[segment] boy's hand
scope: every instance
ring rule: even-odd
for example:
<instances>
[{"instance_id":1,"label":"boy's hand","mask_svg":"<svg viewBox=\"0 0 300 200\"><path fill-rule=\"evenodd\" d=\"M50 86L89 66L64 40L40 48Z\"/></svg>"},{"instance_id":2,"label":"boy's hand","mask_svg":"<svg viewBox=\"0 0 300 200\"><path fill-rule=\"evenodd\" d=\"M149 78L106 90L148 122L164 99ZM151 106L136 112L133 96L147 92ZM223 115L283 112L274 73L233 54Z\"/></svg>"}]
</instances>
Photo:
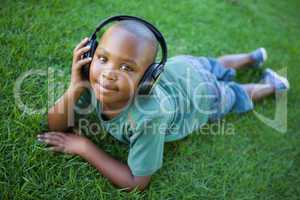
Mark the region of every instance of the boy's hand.
<instances>
[{"instance_id":1,"label":"boy's hand","mask_svg":"<svg viewBox=\"0 0 300 200\"><path fill-rule=\"evenodd\" d=\"M37 136L39 141L43 142L52 146L48 148L48 149L52 151L61 152L71 154L75 154L80 155L84 153L86 148L90 143L90 142L87 138L74 134L67 134L60 132L48 132Z\"/></svg>"},{"instance_id":2,"label":"boy's hand","mask_svg":"<svg viewBox=\"0 0 300 200\"><path fill-rule=\"evenodd\" d=\"M85 80L83 78L82 76L82 72L81 70L83 66L91 62L92 58L87 58L83 59L83 54L89 50L91 48L88 46L86 46L89 40L88 38L85 38L77 45L73 51L73 60L72 65L71 80L70 87L80 89L84 88L84 86L80 86L79 84L84 84L81 82Z\"/></svg>"}]
</instances>

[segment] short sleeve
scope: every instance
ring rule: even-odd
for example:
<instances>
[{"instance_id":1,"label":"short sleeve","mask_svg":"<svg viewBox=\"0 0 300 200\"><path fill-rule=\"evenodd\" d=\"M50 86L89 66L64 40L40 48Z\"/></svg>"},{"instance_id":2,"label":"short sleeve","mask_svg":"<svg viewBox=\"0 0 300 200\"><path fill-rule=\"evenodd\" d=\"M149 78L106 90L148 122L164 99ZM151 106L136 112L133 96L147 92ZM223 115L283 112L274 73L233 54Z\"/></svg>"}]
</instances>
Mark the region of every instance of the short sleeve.
<instances>
[{"instance_id":1,"label":"short sleeve","mask_svg":"<svg viewBox=\"0 0 300 200\"><path fill-rule=\"evenodd\" d=\"M162 167L163 159L163 155L165 138L166 126L168 125L163 122L160 117L156 119L146 120L143 126L139 127L140 131L135 132L130 138L130 146L128 158L128 165L131 171L134 176L147 176L152 174L160 168Z\"/></svg>"}]
</instances>

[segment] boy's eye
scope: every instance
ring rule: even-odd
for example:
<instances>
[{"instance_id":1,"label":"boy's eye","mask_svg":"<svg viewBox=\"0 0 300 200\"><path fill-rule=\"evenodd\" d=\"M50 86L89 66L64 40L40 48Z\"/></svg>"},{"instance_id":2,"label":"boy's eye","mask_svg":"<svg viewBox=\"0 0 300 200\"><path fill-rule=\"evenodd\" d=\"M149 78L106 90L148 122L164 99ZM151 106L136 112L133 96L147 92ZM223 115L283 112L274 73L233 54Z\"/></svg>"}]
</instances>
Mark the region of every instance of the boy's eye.
<instances>
[{"instance_id":1,"label":"boy's eye","mask_svg":"<svg viewBox=\"0 0 300 200\"><path fill-rule=\"evenodd\" d=\"M125 64L122 64L120 68L121 68L121 70L129 71L133 71L132 70L129 65Z\"/></svg>"},{"instance_id":2,"label":"boy's eye","mask_svg":"<svg viewBox=\"0 0 300 200\"><path fill-rule=\"evenodd\" d=\"M101 56L99 56L99 60L103 63L107 61L107 59L105 57Z\"/></svg>"}]
</instances>

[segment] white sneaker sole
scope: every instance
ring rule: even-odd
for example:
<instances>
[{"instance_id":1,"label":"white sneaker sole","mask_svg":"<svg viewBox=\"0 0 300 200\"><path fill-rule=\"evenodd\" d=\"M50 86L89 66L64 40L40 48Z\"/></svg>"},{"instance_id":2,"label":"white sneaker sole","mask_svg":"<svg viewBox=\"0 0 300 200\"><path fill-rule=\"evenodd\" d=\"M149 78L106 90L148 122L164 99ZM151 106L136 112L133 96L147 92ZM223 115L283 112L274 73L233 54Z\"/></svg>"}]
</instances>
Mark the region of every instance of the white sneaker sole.
<instances>
[{"instance_id":1,"label":"white sneaker sole","mask_svg":"<svg viewBox=\"0 0 300 200\"><path fill-rule=\"evenodd\" d=\"M263 48L260 48L261 51L263 55L263 57L264 63L268 58L268 54L266 49L262 47Z\"/></svg>"},{"instance_id":2,"label":"white sneaker sole","mask_svg":"<svg viewBox=\"0 0 300 200\"><path fill-rule=\"evenodd\" d=\"M280 79L278 80L282 81L286 88L287 91L290 87L289 81L284 77L279 75L275 72L272 70L268 68L269 69L264 70L268 73L269 73L277 79Z\"/></svg>"},{"instance_id":3,"label":"white sneaker sole","mask_svg":"<svg viewBox=\"0 0 300 200\"><path fill-rule=\"evenodd\" d=\"M262 47L258 49L262 54L262 60L263 58L262 63L261 61L258 65L258 67L261 67L265 62L268 58L267 52L265 48Z\"/></svg>"}]
</instances>

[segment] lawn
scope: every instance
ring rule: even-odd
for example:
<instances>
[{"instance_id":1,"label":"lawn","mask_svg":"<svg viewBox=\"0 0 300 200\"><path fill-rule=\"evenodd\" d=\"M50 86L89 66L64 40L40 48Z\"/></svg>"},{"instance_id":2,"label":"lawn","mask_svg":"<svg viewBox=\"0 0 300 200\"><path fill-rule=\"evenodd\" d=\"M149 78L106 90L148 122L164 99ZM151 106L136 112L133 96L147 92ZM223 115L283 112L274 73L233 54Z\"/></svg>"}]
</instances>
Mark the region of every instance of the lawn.
<instances>
[{"instance_id":1,"label":"lawn","mask_svg":"<svg viewBox=\"0 0 300 200\"><path fill-rule=\"evenodd\" d=\"M18 2L2 0L0 10L0 56L0 110L1 114L0 131L0 199L224 199L300 199L300 122L298 117L300 113L300 87L299 83L300 41L300 1L296 0L281 1L267 0L194 0L180 1L162 0L140 1L114 1L102 0L97 3L92 1L24 1ZM257 103L254 111L241 115L230 115L224 119L224 134L218 134L214 129L198 131L181 141L166 144L163 167L152 178L151 186L143 194L136 191L127 193L117 189L92 167L79 157L52 153L45 151L43 146L37 142L36 135L46 130L46 108L57 99L68 85L73 48L84 36L89 36L101 19L116 14L126 14L140 16L155 24L164 35L168 43L169 55L186 54L209 56L215 57L223 54L245 52L263 46L269 51L269 59L264 66L285 71L292 87L287 96L287 104L281 104L287 111L286 130L284 130L285 114L281 113L283 121L283 129L279 130L267 124L259 118L257 113L273 119L278 99L270 98ZM115 157L125 162L127 157L127 146L119 143L110 136L102 137L96 135L90 136L101 148ZM257 81L261 75L261 71L245 70L237 75L240 82ZM50 75L59 85L52 88L47 86ZM33 113L20 107L20 99L27 107L41 112ZM17 97L14 91L18 89L17 82L24 78ZM23 76L30 71L40 75ZM231 134L227 134L229 125L231 125Z\"/></svg>"}]
</instances>

